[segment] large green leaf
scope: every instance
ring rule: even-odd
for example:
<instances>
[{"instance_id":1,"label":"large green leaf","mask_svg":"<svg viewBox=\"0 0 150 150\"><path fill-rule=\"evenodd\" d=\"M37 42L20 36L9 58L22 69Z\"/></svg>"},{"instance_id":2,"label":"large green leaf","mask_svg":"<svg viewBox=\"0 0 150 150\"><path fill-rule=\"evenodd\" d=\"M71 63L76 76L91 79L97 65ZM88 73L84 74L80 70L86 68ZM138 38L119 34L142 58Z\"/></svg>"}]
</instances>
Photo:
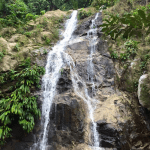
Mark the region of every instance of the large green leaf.
<instances>
[{"instance_id":1,"label":"large green leaf","mask_svg":"<svg viewBox=\"0 0 150 150\"><path fill-rule=\"evenodd\" d=\"M127 22L126 17L121 17L123 18L120 18L121 23L124 24L128 24L128 20Z\"/></svg>"},{"instance_id":2,"label":"large green leaf","mask_svg":"<svg viewBox=\"0 0 150 150\"><path fill-rule=\"evenodd\" d=\"M117 39L119 35L122 35L120 34L124 31L123 30L119 30L119 31L115 36L115 41Z\"/></svg>"},{"instance_id":3,"label":"large green leaf","mask_svg":"<svg viewBox=\"0 0 150 150\"><path fill-rule=\"evenodd\" d=\"M128 26L130 27L127 27L124 31L123 37L126 38L128 38L130 31L131 33L132 27Z\"/></svg>"},{"instance_id":4,"label":"large green leaf","mask_svg":"<svg viewBox=\"0 0 150 150\"><path fill-rule=\"evenodd\" d=\"M143 20L146 20L146 15L144 11L142 10L138 10L138 13Z\"/></svg>"},{"instance_id":5,"label":"large green leaf","mask_svg":"<svg viewBox=\"0 0 150 150\"><path fill-rule=\"evenodd\" d=\"M147 17L147 21L149 21L150 23L150 12Z\"/></svg>"}]
</instances>

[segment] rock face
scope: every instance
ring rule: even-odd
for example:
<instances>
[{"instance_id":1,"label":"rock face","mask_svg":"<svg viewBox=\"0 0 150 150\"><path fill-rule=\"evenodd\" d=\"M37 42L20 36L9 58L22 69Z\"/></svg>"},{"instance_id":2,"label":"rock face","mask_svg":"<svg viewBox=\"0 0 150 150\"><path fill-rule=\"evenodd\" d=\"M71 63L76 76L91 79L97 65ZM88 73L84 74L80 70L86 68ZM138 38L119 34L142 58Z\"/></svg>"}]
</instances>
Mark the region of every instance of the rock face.
<instances>
[{"instance_id":1,"label":"rock face","mask_svg":"<svg viewBox=\"0 0 150 150\"><path fill-rule=\"evenodd\" d=\"M141 76L139 80L138 89L138 95L139 103L144 107L149 108L149 104L148 104L150 100L150 97L148 96L150 96L147 90L146 89L145 84L146 86L147 82L148 74L145 74Z\"/></svg>"},{"instance_id":2,"label":"rock face","mask_svg":"<svg viewBox=\"0 0 150 150\"><path fill-rule=\"evenodd\" d=\"M136 128L137 120L134 119L134 116L136 119L138 115L133 116L130 107L131 103L129 97L124 93L118 90L115 85L115 71L114 64L111 58L107 48L107 43L101 39L102 34L98 28L98 38L95 44L96 50L93 54L92 58L93 68L93 79L95 86L95 91L96 92L92 93L92 85L89 81L88 62L90 51L90 46L89 41L86 35L89 29L92 17L85 20L82 24L78 26L75 32L76 37L71 41L66 48L66 52L71 56L75 64L78 73L80 77L86 84L89 94L91 98L96 99L96 105L94 111L94 120L97 124L97 130L99 134L99 138L100 146L106 149L116 149L121 150L149 148L149 138L145 144L146 135L142 140L139 139L139 135L142 131L145 132L140 128ZM50 115L50 119L48 137L48 145L46 150L91 150L92 140L91 126L92 126L88 110L87 105L79 95L75 93L72 82L71 77L70 70L69 66L65 66L60 72L61 76L57 84L57 93L54 99L51 110ZM38 143L39 137L42 130L40 124L40 120L37 120L36 126L31 134L25 135L24 133L18 126L14 126L14 129L17 128L19 133L15 130L13 131L15 132L12 139L8 143L2 150L34 150L33 147L34 143ZM44 58L40 60L41 51L36 50L34 54L40 57L35 57L35 61L43 65L45 64ZM42 91L35 92L35 94L40 96L38 103L41 108L42 101ZM102 19L100 14L97 20L97 25L101 24ZM82 91L83 89L83 84L78 81L78 85ZM146 125L140 122L142 126ZM35 150L39 150L38 148Z\"/></svg>"}]
</instances>

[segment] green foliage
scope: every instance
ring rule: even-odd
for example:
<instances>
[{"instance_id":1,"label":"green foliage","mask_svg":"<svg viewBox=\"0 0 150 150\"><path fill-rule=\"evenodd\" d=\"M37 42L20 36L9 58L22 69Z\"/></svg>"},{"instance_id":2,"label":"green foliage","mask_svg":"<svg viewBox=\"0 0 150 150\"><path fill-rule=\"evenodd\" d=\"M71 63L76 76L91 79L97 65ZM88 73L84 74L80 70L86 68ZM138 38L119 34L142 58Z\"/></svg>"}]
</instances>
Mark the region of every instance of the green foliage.
<instances>
[{"instance_id":1,"label":"green foliage","mask_svg":"<svg viewBox=\"0 0 150 150\"><path fill-rule=\"evenodd\" d=\"M73 4L73 9L78 9L78 0L71 0L72 6Z\"/></svg>"},{"instance_id":2,"label":"green foliage","mask_svg":"<svg viewBox=\"0 0 150 150\"><path fill-rule=\"evenodd\" d=\"M29 7L25 4L23 0L14 0L16 1L11 0L10 1L6 1L5 5L4 3L3 6L7 11L3 10L5 9L0 9L0 15L1 13L0 18L1 16L0 21L1 27L9 26L13 26L18 27L18 26L23 25L28 21L32 19L35 20L37 17L37 15L33 15L32 13L29 13ZM0 6L2 6L2 3L0 1ZM2 1L4 0L0 0Z\"/></svg>"},{"instance_id":3,"label":"green foliage","mask_svg":"<svg viewBox=\"0 0 150 150\"><path fill-rule=\"evenodd\" d=\"M4 53L2 52L0 52L0 62L1 62L4 56Z\"/></svg>"},{"instance_id":4,"label":"green foliage","mask_svg":"<svg viewBox=\"0 0 150 150\"><path fill-rule=\"evenodd\" d=\"M46 36L44 36L43 39L45 41L45 45L50 45L51 41L51 39Z\"/></svg>"},{"instance_id":5,"label":"green foliage","mask_svg":"<svg viewBox=\"0 0 150 150\"><path fill-rule=\"evenodd\" d=\"M7 21L7 25L14 26L19 24L23 24L25 18L27 13L28 13L28 8L26 4L21 0L16 0L16 1L9 4L8 7L8 8L10 12L9 16L8 14L6 18L8 22Z\"/></svg>"},{"instance_id":6,"label":"green foliage","mask_svg":"<svg viewBox=\"0 0 150 150\"><path fill-rule=\"evenodd\" d=\"M124 44L125 52L124 53L120 53L120 55L117 55L119 54L115 51L110 51L111 57L114 59L118 59L122 61L125 61L130 58L134 58L136 55L138 49L137 44L138 46L138 42L133 40L127 40Z\"/></svg>"},{"instance_id":7,"label":"green foliage","mask_svg":"<svg viewBox=\"0 0 150 150\"><path fill-rule=\"evenodd\" d=\"M49 11L50 10L52 5L51 6L52 2L51 1L45 0L26 0L29 1L25 4L27 4L29 9L31 13L39 15L42 13L40 12L45 12L42 10Z\"/></svg>"},{"instance_id":8,"label":"green foliage","mask_svg":"<svg viewBox=\"0 0 150 150\"><path fill-rule=\"evenodd\" d=\"M118 59L118 54L114 51L113 51L110 53L112 58L114 59Z\"/></svg>"},{"instance_id":9,"label":"green foliage","mask_svg":"<svg viewBox=\"0 0 150 150\"><path fill-rule=\"evenodd\" d=\"M92 15L92 14L91 10L85 11L83 7L80 11L79 9L78 16L79 21L81 19L83 19Z\"/></svg>"},{"instance_id":10,"label":"green foliage","mask_svg":"<svg viewBox=\"0 0 150 150\"><path fill-rule=\"evenodd\" d=\"M78 8L85 8L91 5L91 4L93 0L78 0Z\"/></svg>"},{"instance_id":11,"label":"green foliage","mask_svg":"<svg viewBox=\"0 0 150 150\"><path fill-rule=\"evenodd\" d=\"M34 20L35 22L35 20L38 16L39 15L34 15L30 13L29 13L27 14L26 15L25 20L27 21Z\"/></svg>"},{"instance_id":12,"label":"green foliage","mask_svg":"<svg viewBox=\"0 0 150 150\"><path fill-rule=\"evenodd\" d=\"M32 33L30 32L25 32L24 35L28 36L26 37L31 37Z\"/></svg>"},{"instance_id":13,"label":"green foliage","mask_svg":"<svg viewBox=\"0 0 150 150\"><path fill-rule=\"evenodd\" d=\"M15 85L11 88L10 92L7 96L0 99L0 120L1 124L0 129L0 138L1 144L3 144L6 138L10 137L11 135L11 125L14 121L19 123L22 128L27 132L31 132L33 129L35 123L34 122L35 117L39 117L40 115L40 111L37 106L36 97L32 96L31 92L35 87L39 88L40 75L44 74L44 68L35 65L31 67L31 64L30 59L28 59L22 63L18 69L20 71L16 71L12 70L4 75L0 76L2 80L0 84L1 84L1 86L6 82L15 82Z\"/></svg>"},{"instance_id":14,"label":"green foliage","mask_svg":"<svg viewBox=\"0 0 150 150\"><path fill-rule=\"evenodd\" d=\"M124 14L123 16L116 15L112 15L110 14L108 18L104 20L106 22L102 25L99 26L103 27L102 32L105 32L106 35L110 35L112 39L116 39L118 36L122 34L124 38L129 38L127 37L135 36L142 37L149 34L150 32L150 13L148 14L147 14L142 10L140 9L135 11L138 13L132 13L134 12Z\"/></svg>"},{"instance_id":15,"label":"green foliage","mask_svg":"<svg viewBox=\"0 0 150 150\"><path fill-rule=\"evenodd\" d=\"M136 54L138 49L137 44L138 46L138 42L133 40L128 40L124 43L125 49L126 47L126 52L129 57L132 56L134 58Z\"/></svg>"},{"instance_id":16,"label":"green foliage","mask_svg":"<svg viewBox=\"0 0 150 150\"><path fill-rule=\"evenodd\" d=\"M65 10L76 9L89 6L92 2L92 0L68 0L70 1L62 0L50 0L52 1L44 0L0 0L0 27L2 28L6 26L13 26L17 27L21 25L21 26L25 24L28 21L33 19L35 22L35 20L38 16L36 15L44 15L46 11L54 10L58 9Z\"/></svg>"},{"instance_id":17,"label":"green foliage","mask_svg":"<svg viewBox=\"0 0 150 150\"><path fill-rule=\"evenodd\" d=\"M47 55L46 54L48 53L46 49L45 48L43 54Z\"/></svg>"},{"instance_id":18,"label":"green foliage","mask_svg":"<svg viewBox=\"0 0 150 150\"><path fill-rule=\"evenodd\" d=\"M92 5L92 6L97 8L98 10L103 4L104 6L105 9L106 7L114 5L116 1L119 1L117 0L93 0Z\"/></svg>"},{"instance_id":19,"label":"green foliage","mask_svg":"<svg viewBox=\"0 0 150 150\"><path fill-rule=\"evenodd\" d=\"M19 44L17 43L14 48L13 50L16 51L20 51Z\"/></svg>"},{"instance_id":20,"label":"green foliage","mask_svg":"<svg viewBox=\"0 0 150 150\"><path fill-rule=\"evenodd\" d=\"M145 70L147 70L147 66L148 62L150 59L150 54L146 54L142 56L141 61L140 67L142 71Z\"/></svg>"},{"instance_id":21,"label":"green foliage","mask_svg":"<svg viewBox=\"0 0 150 150\"><path fill-rule=\"evenodd\" d=\"M69 1L63 0L52 0L52 2L56 9L66 10L75 9L82 8L83 7L87 7L91 5L92 1L93 0L67 0Z\"/></svg>"},{"instance_id":22,"label":"green foliage","mask_svg":"<svg viewBox=\"0 0 150 150\"><path fill-rule=\"evenodd\" d=\"M45 10L42 10L41 13L41 15L44 15L45 14Z\"/></svg>"},{"instance_id":23,"label":"green foliage","mask_svg":"<svg viewBox=\"0 0 150 150\"><path fill-rule=\"evenodd\" d=\"M146 107L146 108L150 109L150 105L149 100L150 95L149 90L150 90L148 86L147 87L147 83L149 83L148 79L146 79L146 81L142 84L141 85L141 99L144 104Z\"/></svg>"}]
</instances>

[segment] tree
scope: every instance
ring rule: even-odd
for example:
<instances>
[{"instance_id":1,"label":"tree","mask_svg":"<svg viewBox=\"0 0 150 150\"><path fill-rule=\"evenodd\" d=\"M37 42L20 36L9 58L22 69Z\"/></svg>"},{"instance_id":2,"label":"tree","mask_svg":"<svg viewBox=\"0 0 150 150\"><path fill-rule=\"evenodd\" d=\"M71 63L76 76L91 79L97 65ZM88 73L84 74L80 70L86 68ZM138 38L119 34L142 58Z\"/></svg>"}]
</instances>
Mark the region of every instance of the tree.
<instances>
[{"instance_id":1,"label":"tree","mask_svg":"<svg viewBox=\"0 0 150 150\"><path fill-rule=\"evenodd\" d=\"M34 13L35 14L40 15L40 14L42 10L49 11L51 7L51 1L43 0L28 0L28 5L30 12Z\"/></svg>"}]
</instances>

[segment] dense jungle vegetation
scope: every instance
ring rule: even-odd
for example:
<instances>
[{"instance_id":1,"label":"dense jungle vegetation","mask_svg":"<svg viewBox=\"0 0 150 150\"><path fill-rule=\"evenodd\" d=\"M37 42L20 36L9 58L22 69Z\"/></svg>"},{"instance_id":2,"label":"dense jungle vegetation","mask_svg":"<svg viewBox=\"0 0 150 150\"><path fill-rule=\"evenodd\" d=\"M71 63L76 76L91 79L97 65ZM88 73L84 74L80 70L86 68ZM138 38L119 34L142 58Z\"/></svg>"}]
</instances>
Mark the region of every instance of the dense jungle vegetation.
<instances>
[{"instance_id":1,"label":"dense jungle vegetation","mask_svg":"<svg viewBox=\"0 0 150 150\"><path fill-rule=\"evenodd\" d=\"M40 46L48 45L57 40L59 35L57 29L61 27L60 23L62 23L64 18L63 17L55 18L51 18L51 22L46 18L41 18L43 19L33 25L28 25L29 20L30 21L36 22L37 18L45 14L47 11L59 9L64 11L81 8L78 14L78 19L81 20L93 14L93 12L84 8L94 6L98 11L99 8L104 9L103 14L103 21L102 30L105 34L105 37L108 41L109 50L114 62L120 62L121 66L124 70L124 75L121 77L117 76L118 85L124 85L123 89L137 96L138 81L140 76L145 73L150 74L150 5L148 0L67 0L0 0L0 30L2 31L8 27L13 27L16 29L15 33L22 34L24 40L19 39L18 42L13 49L13 51L20 52L28 43L28 39L37 37L43 30L46 31L50 30L54 36L47 37L45 34L42 38L45 44L36 42L34 43ZM32 63L30 58L27 58L19 62L17 67L6 72L0 72L0 87L6 87L9 82L9 88L7 91L0 89L0 144L4 144L6 139L11 136L12 124L16 121L25 131L29 132L33 129L35 122L35 118L40 116L40 111L37 106L36 97L31 94L34 90L39 88L40 77L44 72L44 68ZM143 90L147 92L145 96L145 103L149 105L147 97L150 97L150 87L149 83L150 79L148 78ZM0 37L8 39L13 35L13 31L8 31L0 35ZM0 64L7 53L6 49L2 48L0 51ZM136 62L136 64L132 70L129 69L131 62ZM18 56L12 56L17 60ZM29 29L33 27L33 31ZM131 73L131 77L127 76Z\"/></svg>"},{"instance_id":2,"label":"dense jungle vegetation","mask_svg":"<svg viewBox=\"0 0 150 150\"><path fill-rule=\"evenodd\" d=\"M91 5L92 0L79 0L81 1L75 0L68 0L70 1L62 0L0 0L0 24L4 26L6 25L10 26L14 26L21 25L28 21L32 19L36 19L37 15L43 14L43 13L47 11L59 9L63 10L67 10L80 8L89 6L90 5Z\"/></svg>"}]
</instances>

